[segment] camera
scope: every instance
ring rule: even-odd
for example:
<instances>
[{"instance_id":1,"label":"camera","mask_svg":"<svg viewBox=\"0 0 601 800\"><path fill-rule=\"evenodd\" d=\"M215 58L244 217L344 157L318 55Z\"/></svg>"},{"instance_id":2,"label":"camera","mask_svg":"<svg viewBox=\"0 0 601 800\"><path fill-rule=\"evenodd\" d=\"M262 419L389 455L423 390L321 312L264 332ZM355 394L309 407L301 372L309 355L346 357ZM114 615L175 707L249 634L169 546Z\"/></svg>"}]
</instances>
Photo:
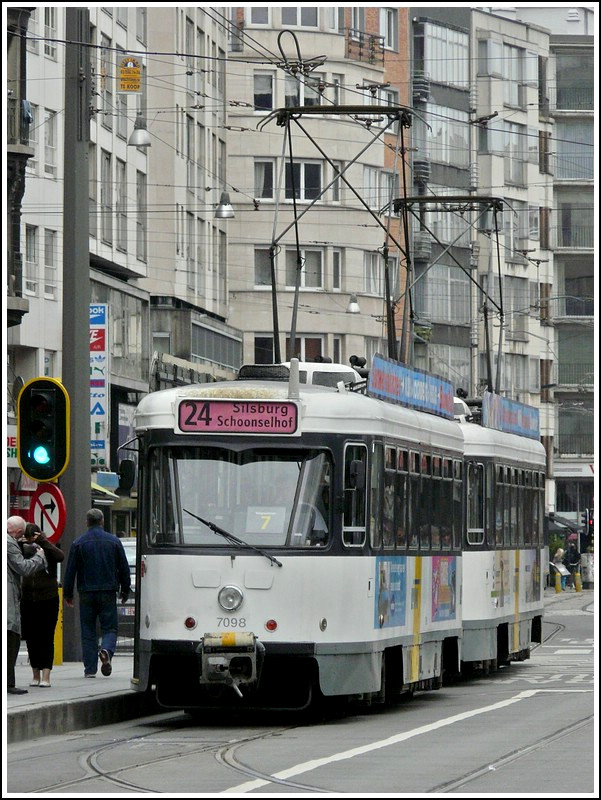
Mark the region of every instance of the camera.
<instances>
[{"instance_id":1,"label":"camera","mask_svg":"<svg viewBox=\"0 0 601 800\"><path fill-rule=\"evenodd\" d=\"M18 542L21 549L24 558L30 558L34 556L37 552L37 547L35 544L31 543L22 540Z\"/></svg>"}]
</instances>

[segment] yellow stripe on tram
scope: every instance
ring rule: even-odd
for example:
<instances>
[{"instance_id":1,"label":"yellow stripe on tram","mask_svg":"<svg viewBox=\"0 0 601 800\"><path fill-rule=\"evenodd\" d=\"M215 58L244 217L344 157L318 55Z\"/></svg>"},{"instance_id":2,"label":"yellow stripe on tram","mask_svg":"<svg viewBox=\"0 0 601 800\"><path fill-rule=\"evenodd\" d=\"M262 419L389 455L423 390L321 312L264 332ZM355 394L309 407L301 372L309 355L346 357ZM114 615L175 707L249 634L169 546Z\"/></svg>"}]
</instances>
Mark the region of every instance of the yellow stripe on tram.
<instances>
[{"instance_id":1,"label":"yellow stripe on tram","mask_svg":"<svg viewBox=\"0 0 601 800\"><path fill-rule=\"evenodd\" d=\"M414 586L412 599L413 621L413 642L411 646L411 669L410 682L415 682L419 680L419 671L421 632L420 630L421 622L422 586L422 557L416 555L415 560L415 565Z\"/></svg>"},{"instance_id":2,"label":"yellow stripe on tram","mask_svg":"<svg viewBox=\"0 0 601 800\"><path fill-rule=\"evenodd\" d=\"M520 549L515 549L514 586L514 613L513 634L513 643L512 652L516 652L520 649L519 644L519 635L520 625L519 621L520 615Z\"/></svg>"}]
</instances>

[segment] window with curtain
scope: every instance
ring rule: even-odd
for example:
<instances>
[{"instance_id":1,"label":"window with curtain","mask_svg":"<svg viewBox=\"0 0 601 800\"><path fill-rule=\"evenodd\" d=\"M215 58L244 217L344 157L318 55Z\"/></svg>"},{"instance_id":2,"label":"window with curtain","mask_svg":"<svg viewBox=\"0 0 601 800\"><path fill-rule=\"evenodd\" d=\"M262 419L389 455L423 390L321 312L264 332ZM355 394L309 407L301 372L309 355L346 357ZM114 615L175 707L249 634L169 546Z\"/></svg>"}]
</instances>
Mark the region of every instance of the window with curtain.
<instances>
[{"instance_id":1,"label":"window with curtain","mask_svg":"<svg viewBox=\"0 0 601 800\"><path fill-rule=\"evenodd\" d=\"M254 197L262 199L274 199L274 161L270 159L268 160L255 160L254 167L255 180Z\"/></svg>"}]
</instances>

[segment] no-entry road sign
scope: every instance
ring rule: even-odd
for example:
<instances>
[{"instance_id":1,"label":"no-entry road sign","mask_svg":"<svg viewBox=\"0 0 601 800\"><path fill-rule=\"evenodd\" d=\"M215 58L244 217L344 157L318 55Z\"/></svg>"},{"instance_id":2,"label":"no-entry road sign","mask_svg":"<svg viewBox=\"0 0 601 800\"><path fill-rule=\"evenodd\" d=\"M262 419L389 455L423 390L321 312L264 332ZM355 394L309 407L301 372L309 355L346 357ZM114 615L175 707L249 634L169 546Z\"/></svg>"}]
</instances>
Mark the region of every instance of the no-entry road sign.
<instances>
[{"instance_id":1,"label":"no-entry road sign","mask_svg":"<svg viewBox=\"0 0 601 800\"><path fill-rule=\"evenodd\" d=\"M64 498L58 487L51 483L45 483L37 488L32 498L30 506L30 520L38 525L48 540L54 543L60 540L66 523L66 506Z\"/></svg>"}]
</instances>

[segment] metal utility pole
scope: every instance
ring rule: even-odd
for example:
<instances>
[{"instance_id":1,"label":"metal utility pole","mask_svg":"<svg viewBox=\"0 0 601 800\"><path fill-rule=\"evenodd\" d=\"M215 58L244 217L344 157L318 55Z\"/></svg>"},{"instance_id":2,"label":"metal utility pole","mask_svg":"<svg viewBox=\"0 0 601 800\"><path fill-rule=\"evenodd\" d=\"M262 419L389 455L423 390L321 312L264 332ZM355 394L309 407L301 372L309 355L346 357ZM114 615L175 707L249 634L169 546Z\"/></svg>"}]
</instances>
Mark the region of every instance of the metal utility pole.
<instances>
[{"instance_id":1,"label":"metal utility pole","mask_svg":"<svg viewBox=\"0 0 601 800\"><path fill-rule=\"evenodd\" d=\"M72 543L86 528L85 512L91 507L89 359L89 314L90 292L89 251L89 200L88 169L91 86L89 59L89 10L81 7L66 7L65 78L63 274L62 379L70 398L71 415L70 428L70 463L60 481L60 487L65 499L67 519L61 546L67 555ZM78 596L74 609L63 608L63 657L65 661L81 660Z\"/></svg>"}]
</instances>

